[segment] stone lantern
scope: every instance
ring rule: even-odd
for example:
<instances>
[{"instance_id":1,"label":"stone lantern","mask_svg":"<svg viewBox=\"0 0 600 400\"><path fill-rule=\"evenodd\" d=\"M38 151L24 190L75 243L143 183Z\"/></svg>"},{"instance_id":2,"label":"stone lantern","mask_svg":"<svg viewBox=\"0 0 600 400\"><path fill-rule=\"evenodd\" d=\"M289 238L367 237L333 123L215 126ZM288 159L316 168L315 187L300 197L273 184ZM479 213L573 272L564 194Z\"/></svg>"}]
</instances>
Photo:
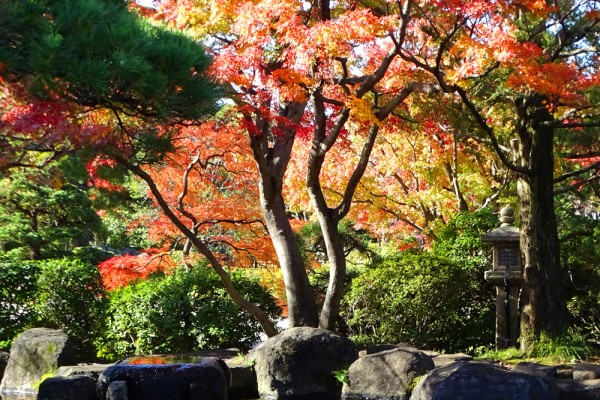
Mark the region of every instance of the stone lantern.
<instances>
[{"instance_id":1,"label":"stone lantern","mask_svg":"<svg viewBox=\"0 0 600 400\"><path fill-rule=\"evenodd\" d=\"M519 296L521 285L521 256L519 244L519 229L512 225L514 221L514 209L510 207L504 207L500 212L500 218L501 226L481 236L481 241L493 243L493 269L484 273L485 279L496 286L496 335L495 342L497 350L517 346L519 335Z\"/></svg>"}]
</instances>

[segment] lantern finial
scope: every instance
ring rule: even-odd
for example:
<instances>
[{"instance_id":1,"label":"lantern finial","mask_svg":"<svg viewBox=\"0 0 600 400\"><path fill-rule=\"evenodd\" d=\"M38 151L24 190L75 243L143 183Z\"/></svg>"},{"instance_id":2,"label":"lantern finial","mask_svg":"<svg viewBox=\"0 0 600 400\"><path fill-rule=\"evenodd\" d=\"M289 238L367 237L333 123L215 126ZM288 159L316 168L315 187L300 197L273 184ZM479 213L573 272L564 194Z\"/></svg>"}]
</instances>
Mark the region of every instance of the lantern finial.
<instances>
[{"instance_id":1,"label":"lantern finial","mask_svg":"<svg viewBox=\"0 0 600 400\"><path fill-rule=\"evenodd\" d=\"M509 206L504 206L500 211L500 218L501 226L508 226L513 224L515 220L514 216L515 212L514 208L513 208Z\"/></svg>"}]
</instances>

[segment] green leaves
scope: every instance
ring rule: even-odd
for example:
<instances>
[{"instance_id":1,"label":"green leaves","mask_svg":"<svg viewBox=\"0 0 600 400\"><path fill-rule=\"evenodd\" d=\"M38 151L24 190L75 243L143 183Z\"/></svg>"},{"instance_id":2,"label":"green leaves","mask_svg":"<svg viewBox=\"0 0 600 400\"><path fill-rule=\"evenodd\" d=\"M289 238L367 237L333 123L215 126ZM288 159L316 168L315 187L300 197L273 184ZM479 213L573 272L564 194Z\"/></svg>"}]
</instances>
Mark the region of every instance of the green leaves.
<instances>
[{"instance_id":1,"label":"green leaves","mask_svg":"<svg viewBox=\"0 0 600 400\"><path fill-rule=\"evenodd\" d=\"M103 355L109 358L119 358L134 354L147 354L185 352L211 348L228 347L248 348L257 341L260 328L251 316L240 311L221 286L218 276L204 265L199 265L188 271L183 268L176 269L172 275L155 274L148 279L137 284L124 287L110 293L111 301L107 324L107 330L99 346ZM233 282L250 300L259 304L273 317L278 315L280 311L273 298L259 283L257 279L244 272L233 273Z\"/></svg>"},{"instance_id":2,"label":"green leaves","mask_svg":"<svg viewBox=\"0 0 600 400\"><path fill-rule=\"evenodd\" d=\"M345 300L350 336L355 341L365 343L393 343L406 342L418 347L450 351L464 350L470 346L490 343L493 339L493 314L490 310L494 302L490 299L482 299L476 296L478 282L471 280L469 274L459 266L441 257L423 252L405 252L380 261L364 271L353 280L350 292Z\"/></svg>"},{"instance_id":3,"label":"green leaves","mask_svg":"<svg viewBox=\"0 0 600 400\"><path fill-rule=\"evenodd\" d=\"M3 242L7 250L19 247L29 247L32 258L38 258L51 256L74 247L80 242L85 242L92 232L100 228L100 220L93 209L85 187L68 180L62 175L61 170L56 164L44 171L13 170L11 176L0 180L0 242Z\"/></svg>"},{"instance_id":4,"label":"green leaves","mask_svg":"<svg viewBox=\"0 0 600 400\"><path fill-rule=\"evenodd\" d=\"M0 262L0 342L10 341L14 337L32 325L36 318L34 307L35 301L36 281L40 270L37 262L5 259Z\"/></svg>"}]
</instances>

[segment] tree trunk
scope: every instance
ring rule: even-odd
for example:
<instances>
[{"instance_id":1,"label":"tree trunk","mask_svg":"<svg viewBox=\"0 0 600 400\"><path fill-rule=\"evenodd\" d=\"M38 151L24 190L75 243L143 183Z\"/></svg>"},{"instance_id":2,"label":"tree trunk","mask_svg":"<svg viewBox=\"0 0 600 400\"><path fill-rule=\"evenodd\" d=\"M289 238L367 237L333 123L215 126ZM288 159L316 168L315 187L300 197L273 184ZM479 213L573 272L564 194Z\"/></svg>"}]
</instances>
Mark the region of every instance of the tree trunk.
<instances>
[{"instance_id":1,"label":"tree trunk","mask_svg":"<svg viewBox=\"0 0 600 400\"><path fill-rule=\"evenodd\" d=\"M289 327L306 326L314 327L318 326L318 317L316 304L313 291L309 281L303 256L294 232L290 224L283 195L283 180L290 158L296 132L293 128L286 128L280 134L274 135L270 133L271 125L264 120L252 121L260 130L261 134L249 134L250 144L259 173L259 193L261 208L282 272L286 293L289 323ZM307 103L291 103L281 111L281 115L298 124L303 114Z\"/></svg>"},{"instance_id":2,"label":"tree trunk","mask_svg":"<svg viewBox=\"0 0 600 400\"><path fill-rule=\"evenodd\" d=\"M541 102L536 100L533 110L531 105L520 105L520 120L519 131L520 139L516 160L521 167L527 167L528 172L519 175L517 186L520 207L520 245L524 260L523 281L521 297L521 347L528 350L542 334L552 337L557 337L565 332L567 325L567 311L563 286L565 277L560 264L560 254L557 227L557 221L554 208L553 173L554 169L553 146L553 129L543 124L552 118Z\"/></svg>"},{"instance_id":3,"label":"tree trunk","mask_svg":"<svg viewBox=\"0 0 600 400\"><path fill-rule=\"evenodd\" d=\"M265 190L261 181L260 190L261 206L269 234L276 251L282 272L286 293L289 323L289 327L306 326L314 327L318 326L317 309L313 291L308 279L304 259L299 247L295 234L290 224L285 208L285 204L281 192L274 193Z\"/></svg>"},{"instance_id":4,"label":"tree trunk","mask_svg":"<svg viewBox=\"0 0 600 400\"><path fill-rule=\"evenodd\" d=\"M344 252L344 248L337 225L338 223L337 219L332 216L326 214L332 214L329 209L325 212L319 209L315 209L320 225L326 250L330 268L328 288L326 294L319 318L319 328L335 331L336 325L339 314L340 306L343 295L346 275L346 260Z\"/></svg>"},{"instance_id":5,"label":"tree trunk","mask_svg":"<svg viewBox=\"0 0 600 400\"><path fill-rule=\"evenodd\" d=\"M33 212L30 216L31 216L30 226L32 230L35 234L35 239L28 239L27 245L29 248L30 258L33 260L42 260L41 247L39 241L39 226L38 222L37 213Z\"/></svg>"}]
</instances>

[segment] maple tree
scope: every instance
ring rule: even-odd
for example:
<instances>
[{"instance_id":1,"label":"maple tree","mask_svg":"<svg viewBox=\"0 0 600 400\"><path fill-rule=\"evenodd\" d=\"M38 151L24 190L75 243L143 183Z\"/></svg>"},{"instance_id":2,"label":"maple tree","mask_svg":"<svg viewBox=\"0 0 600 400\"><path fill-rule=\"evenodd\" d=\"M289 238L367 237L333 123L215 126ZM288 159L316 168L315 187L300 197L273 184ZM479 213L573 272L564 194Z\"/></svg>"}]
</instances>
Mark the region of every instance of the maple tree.
<instances>
[{"instance_id":1,"label":"maple tree","mask_svg":"<svg viewBox=\"0 0 600 400\"><path fill-rule=\"evenodd\" d=\"M212 69L215 76L229 85L242 125L248 134L259 176L259 193L263 215L283 272L291 326L306 325L334 329L344 284L346 261L337 224L348 214L356 188L366 168L376 138L387 117L414 92L428 92L437 89L406 74L395 50L389 48L387 37L397 20L394 16L378 16L362 5L324 1L305 7L297 1L240 2L242 3L163 1L158 7L157 17L194 30L202 37L210 37L215 58ZM284 198L284 180L296 138L309 138L312 144L307 156L306 185L314 212L321 226L331 272L329 288L318 321L313 295L306 274L305 266L287 215L288 204ZM360 138L362 155L351 169L340 200L324 197L321 174L328 153L350 134ZM401 28L394 33L399 40L404 35Z\"/></svg>"},{"instance_id":2,"label":"maple tree","mask_svg":"<svg viewBox=\"0 0 600 400\"><path fill-rule=\"evenodd\" d=\"M554 178L553 132L569 128L588 130L597 125L597 64L598 16L597 3L590 1L571 2L517 1L405 1L396 3L316 2L304 5L290 1L236 3L164 1L159 9L162 17L215 39L216 75L232 84L259 168L263 209L272 238L283 246L285 235L279 240L276 232L289 231L281 211L279 221L274 211L283 208L277 189L276 202L269 201L270 184L280 182L290 160L290 144L297 136L308 135L313 140L308 155L306 181L311 202L322 228L333 273L330 289L321 317L321 326L331 327L344 265L335 225L345 216L371 153L375 139L389 121L390 114L410 107L409 92L427 92L435 102L435 91L449 94L480 144L493 147L504 166L518 177L523 251L526 263L522 323L525 347L528 339L544 332L557 335L566 325L555 218L553 207L554 184L588 173L575 187L597 178L598 165L589 152L587 164ZM335 206L330 206L322 187L323 165L335 142L349 134L362 135L364 145ZM290 245L280 252L282 267L286 268L286 256L296 250ZM517 135L518 141L501 146ZM302 269L290 266L291 272Z\"/></svg>"},{"instance_id":3,"label":"maple tree","mask_svg":"<svg viewBox=\"0 0 600 400\"><path fill-rule=\"evenodd\" d=\"M403 17L415 38L419 39L420 46L399 45L402 58L435 78L443 91L461 103L479 129L481 140L490 143L505 166L516 174L520 216L521 248L524 258L524 278L521 299L521 345L527 349L542 334L561 335L567 327L567 313L564 295L565 274L561 269L554 197L562 192L577 190L582 184L600 179L596 150L589 151L579 146L571 147L571 160L580 159L565 170L553 161L558 154L555 144L559 138L568 136L572 145L588 134L598 134L598 78L600 15L597 1L567 1L435 2L412 2L413 9Z\"/></svg>"}]
</instances>

